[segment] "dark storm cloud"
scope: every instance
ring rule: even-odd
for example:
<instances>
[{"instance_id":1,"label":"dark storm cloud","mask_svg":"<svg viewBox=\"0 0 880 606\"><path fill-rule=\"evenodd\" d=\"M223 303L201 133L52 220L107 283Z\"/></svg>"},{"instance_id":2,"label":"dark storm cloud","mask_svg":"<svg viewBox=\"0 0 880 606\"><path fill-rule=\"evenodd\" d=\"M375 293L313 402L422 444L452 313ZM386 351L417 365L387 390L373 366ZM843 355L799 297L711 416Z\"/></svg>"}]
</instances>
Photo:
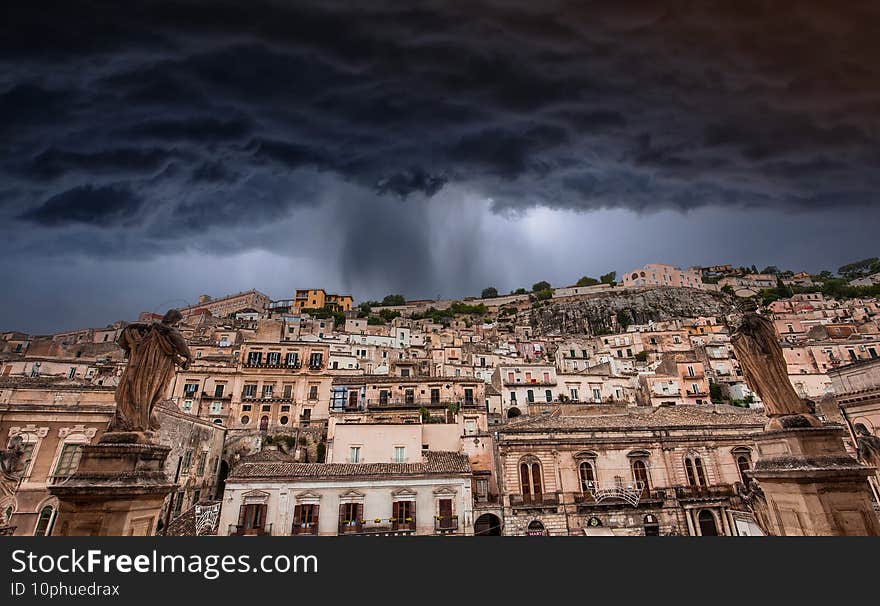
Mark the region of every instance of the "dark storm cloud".
<instances>
[{"instance_id":1,"label":"dark storm cloud","mask_svg":"<svg viewBox=\"0 0 880 606\"><path fill-rule=\"evenodd\" d=\"M56 227L77 223L104 227L117 226L131 219L141 207L142 200L124 186L106 186L96 187L85 185L71 189L51 197L41 205L22 214L20 219L46 226Z\"/></svg>"},{"instance_id":2,"label":"dark storm cloud","mask_svg":"<svg viewBox=\"0 0 880 606\"><path fill-rule=\"evenodd\" d=\"M880 182L880 4L863 0L837 5L816 1L792 3L745 0L699 3L649 0L608 4L522 0L371 2L254 0L49 3L36 0L8 7L0 26L0 190L0 220L27 225L3 254L76 252L139 258L184 250L236 252L289 245L291 237L278 227L318 208L336 233L351 235L342 248L375 263L397 255L400 242L427 242L437 234L418 212L426 198L436 205L447 191L466 192L502 216L540 207L568 210L626 209L641 212L719 207L814 212L831 205L854 212L876 206ZM367 239L358 231L372 208L382 208L382 238ZM349 210L327 191L350 197ZM395 222L406 227L406 237L394 238Z\"/></svg>"}]
</instances>

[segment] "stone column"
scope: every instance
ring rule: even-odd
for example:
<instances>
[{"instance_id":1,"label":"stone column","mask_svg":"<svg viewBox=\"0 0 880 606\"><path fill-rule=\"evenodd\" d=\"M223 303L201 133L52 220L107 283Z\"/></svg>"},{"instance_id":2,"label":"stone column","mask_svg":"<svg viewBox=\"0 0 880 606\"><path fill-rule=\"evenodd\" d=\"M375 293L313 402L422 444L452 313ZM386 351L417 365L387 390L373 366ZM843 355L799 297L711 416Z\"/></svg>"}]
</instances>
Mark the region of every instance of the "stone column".
<instances>
[{"instance_id":1,"label":"stone column","mask_svg":"<svg viewBox=\"0 0 880 606\"><path fill-rule=\"evenodd\" d=\"M689 536L697 536L694 526L692 518L690 509L684 509L684 512L689 533Z\"/></svg>"},{"instance_id":2,"label":"stone column","mask_svg":"<svg viewBox=\"0 0 880 606\"><path fill-rule=\"evenodd\" d=\"M49 491L59 499L59 508L52 535L63 536L141 536L154 535L164 499L174 487L163 472L163 465L171 448L157 444L115 443L102 443L84 446L78 470L67 480L49 487Z\"/></svg>"},{"instance_id":3,"label":"stone column","mask_svg":"<svg viewBox=\"0 0 880 606\"><path fill-rule=\"evenodd\" d=\"M846 452L842 438L845 429L838 425L813 426L805 423L790 423L789 427L767 431L756 436L758 455L754 469L747 473L758 482L767 500L769 512L769 530L772 535L791 536L843 535L847 536L880 535L880 522L871 502L868 477L874 473L874 469L863 465Z\"/></svg>"}]
</instances>

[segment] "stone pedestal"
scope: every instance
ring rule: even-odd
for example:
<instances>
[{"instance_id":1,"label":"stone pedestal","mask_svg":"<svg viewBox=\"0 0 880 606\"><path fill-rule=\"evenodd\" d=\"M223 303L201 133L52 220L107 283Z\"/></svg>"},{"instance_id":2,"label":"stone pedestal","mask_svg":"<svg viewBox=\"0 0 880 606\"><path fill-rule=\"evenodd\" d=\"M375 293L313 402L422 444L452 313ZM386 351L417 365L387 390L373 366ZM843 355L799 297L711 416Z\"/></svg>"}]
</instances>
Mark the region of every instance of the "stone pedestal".
<instances>
[{"instance_id":1,"label":"stone pedestal","mask_svg":"<svg viewBox=\"0 0 880 606\"><path fill-rule=\"evenodd\" d=\"M760 484L768 504L770 533L779 536L817 536L840 535L847 536L880 535L880 522L872 506L867 478L874 473L874 469L861 464L846 452L843 441L844 428L838 424L818 427L805 426L767 431L756 437L758 455L754 470L748 474Z\"/></svg>"},{"instance_id":2,"label":"stone pedestal","mask_svg":"<svg viewBox=\"0 0 880 606\"><path fill-rule=\"evenodd\" d=\"M77 472L67 480L49 487L49 491L59 499L59 507L53 533L59 536L141 536L154 534L164 499L173 488L162 468L171 448L155 444L133 443L102 443L84 446Z\"/></svg>"}]
</instances>

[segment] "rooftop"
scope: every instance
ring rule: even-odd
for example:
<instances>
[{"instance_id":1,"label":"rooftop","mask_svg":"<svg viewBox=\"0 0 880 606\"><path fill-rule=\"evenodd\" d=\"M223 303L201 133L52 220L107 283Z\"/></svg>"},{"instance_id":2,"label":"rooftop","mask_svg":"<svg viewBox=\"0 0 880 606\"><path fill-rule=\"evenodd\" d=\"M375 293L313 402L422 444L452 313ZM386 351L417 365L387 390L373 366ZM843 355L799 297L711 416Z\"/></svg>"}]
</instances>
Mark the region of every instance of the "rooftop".
<instances>
[{"instance_id":1,"label":"rooftop","mask_svg":"<svg viewBox=\"0 0 880 606\"><path fill-rule=\"evenodd\" d=\"M444 475L470 473L471 469L467 455L445 451L426 451L422 462L414 463L299 463L282 460L260 460L259 458L247 457L236 465L229 477L229 481L266 478L277 479L319 479L369 477L403 476Z\"/></svg>"}]
</instances>

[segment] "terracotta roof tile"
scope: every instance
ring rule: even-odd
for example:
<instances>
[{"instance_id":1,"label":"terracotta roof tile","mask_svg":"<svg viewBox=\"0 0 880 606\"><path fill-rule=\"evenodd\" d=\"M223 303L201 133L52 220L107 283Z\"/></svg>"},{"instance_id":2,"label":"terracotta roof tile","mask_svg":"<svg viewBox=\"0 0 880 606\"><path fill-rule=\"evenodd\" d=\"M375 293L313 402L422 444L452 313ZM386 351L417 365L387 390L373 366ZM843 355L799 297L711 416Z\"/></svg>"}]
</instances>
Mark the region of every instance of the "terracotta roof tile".
<instances>
[{"instance_id":1,"label":"terracotta roof tile","mask_svg":"<svg viewBox=\"0 0 880 606\"><path fill-rule=\"evenodd\" d=\"M370 476L431 475L470 473L471 469L467 455L453 452L439 451L429 451L424 454L424 460L417 463L299 463L287 461L252 460L253 455L244 459L235 467L230 475L230 480L254 478L311 478L322 479Z\"/></svg>"}]
</instances>

